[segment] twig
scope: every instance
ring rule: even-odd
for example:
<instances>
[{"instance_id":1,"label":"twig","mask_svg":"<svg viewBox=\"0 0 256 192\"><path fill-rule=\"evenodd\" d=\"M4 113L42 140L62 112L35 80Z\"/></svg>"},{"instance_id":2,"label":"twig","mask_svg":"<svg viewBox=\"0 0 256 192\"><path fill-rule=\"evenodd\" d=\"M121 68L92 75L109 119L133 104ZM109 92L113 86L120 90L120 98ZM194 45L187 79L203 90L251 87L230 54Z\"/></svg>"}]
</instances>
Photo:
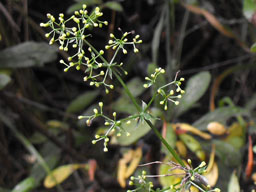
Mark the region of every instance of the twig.
<instances>
[{"instance_id":1,"label":"twig","mask_svg":"<svg viewBox=\"0 0 256 192\"><path fill-rule=\"evenodd\" d=\"M0 1L0 11L2 11L2 12L11 25L15 30L19 32L20 30L19 26L15 23L12 17Z\"/></svg>"}]
</instances>

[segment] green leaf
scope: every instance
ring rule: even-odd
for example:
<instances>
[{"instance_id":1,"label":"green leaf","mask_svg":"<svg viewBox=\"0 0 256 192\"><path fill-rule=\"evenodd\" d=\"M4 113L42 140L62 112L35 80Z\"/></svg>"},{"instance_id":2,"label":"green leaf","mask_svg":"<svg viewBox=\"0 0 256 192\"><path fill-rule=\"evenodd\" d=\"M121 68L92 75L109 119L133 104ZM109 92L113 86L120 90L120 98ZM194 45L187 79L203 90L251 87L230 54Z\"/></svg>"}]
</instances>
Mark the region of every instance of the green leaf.
<instances>
[{"instance_id":1,"label":"green leaf","mask_svg":"<svg viewBox=\"0 0 256 192\"><path fill-rule=\"evenodd\" d=\"M161 35L162 30L163 30L165 14L166 11L162 11L160 19L158 22L154 32L152 43L152 53L153 63L157 63L159 47L160 43ZM165 10L167 9L162 9Z\"/></svg>"},{"instance_id":2,"label":"green leaf","mask_svg":"<svg viewBox=\"0 0 256 192\"><path fill-rule=\"evenodd\" d=\"M125 146L127 146L133 143L143 136L147 134L151 129L147 124L146 122L141 122L138 124L137 120L131 120L131 123L128 125L125 123L122 124L123 129L130 133L130 136L126 136L125 132L124 134L123 134L119 137L117 137L117 141L120 145Z\"/></svg>"},{"instance_id":3,"label":"green leaf","mask_svg":"<svg viewBox=\"0 0 256 192\"><path fill-rule=\"evenodd\" d=\"M250 22L253 15L255 11L256 13L256 1L254 0L243 0L243 13L246 18L247 18Z\"/></svg>"},{"instance_id":4,"label":"green leaf","mask_svg":"<svg viewBox=\"0 0 256 192\"><path fill-rule=\"evenodd\" d=\"M102 4L102 0L82 0L80 1L79 1L68 8L66 12L68 13L66 14L70 14L73 13L73 12L81 9L83 4L87 4L85 5L90 6L95 5Z\"/></svg>"},{"instance_id":5,"label":"green leaf","mask_svg":"<svg viewBox=\"0 0 256 192\"><path fill-rule=\"evenodd\" d=\"M113 1L108 1L110 2L105 2L107 3L103 4L103 8L106 8L104 7L111 9L115 11L122 12L123 10L123 8L120 3Z\"/></svg>"},{"instance_id":6,"label":"green leaf","mask_svg":"<svg viewBox=\"0 0 256 192\"><path fill-rule=\"evenodd\" d=\"M125 113L132 114L136 113L137 111L136 107L133 105L131 101L126 94L124 88L121 93L121 95L117 101L113 103L113 110L118 111L116 112L121 112ZM134 78L128 82L127 85L127 86L134 97L137 97L142 94L145 90L143 87L143 82L138 78Z\"/></svg>"},{"instance_id":7,"label":"green leaf","mask_svg":"<svg viewBox=\"0 0 256 192\"><path fill-rule=\"evenodd\" d=\"M193 152L196 154L196 155L201 161L205 160L205 153L202 148L201 144L192 136L187 134L180 134L179 137L184 144Z\"/></svg>"},{"instance_id":8,"label":"green leaf","mask_svg":"<svg viewBox=\"0 0 256 192\"><path fill-rule=\"evenodd\" d=\"M36 186L36 183L34 178L33 177L29 177L25 179L16 185L12 191L13 192L29 192L33 190Z\"/></svg>"},{"instance_id":9,"label":"green leaf","mask_svg":"<svg viewBox=\"0 0 256 192\"><path fill-rule=\"evenodd\" d=\"M10 76L5 74L0 74L0 90L2 90L11 80Z\"/></svg>"},{"instance_id":10,"label":"green leaf","mask_svg":"<svg viewBox=\"0 0 256 192\"><path fill-rule=\"evenodd\" d=\"M207 126L210 122L214 121L218 121L220 123L225 125L227 120L232 117L238 116L241 115L249 115L249 112L246 110L242 108L236 107L232 107L224 107L218 108L213 111L206 114L198 120L195 122L194 122L192 126L196 127L200 130L204 130L205 131L207 130Z\"/></svg>"},{"instance_id":11,"label":"green leaf","mask_svg":"<svg viewBox=\"0 0 256 192\"><path fill-rule=\"evenodd\" d=\"M256 51L256 43L254 43L251 47L251 49L250 47L251 52L255 53Z\"/></svg>"},{"instance_id":12,"label":"green leaf","mask_svg":"<svg viewBox=\"0 0 256 192\"><path fill-rule=\"evenodd\" d=\"M93 102L91 101L94 101L99 94L99 90L96 90L92 91L88 91L80 95L71 102L67 108L66 112L67 111L69 113L74 113L79 112L83 110Z\"/></svg>"},{"instance_id":13,"label":"green leaf","mask_svg":"<svg viewBox=\"0 0 256 192\"><path fill-rule=\"evenodd\" d=\"M231 167L235 167L239 165L240 165L242 159L242 155L239 149L236 148L230 144L226 142L219 140L213 140L213 142L212 143L216 145L216 155L226 166Z\"/></svg>"},{"instance_id":14,"label":"green leaf","mask_svg":"<svg viewBox=\"0 0 256 192\"><path fill-rule=\"evenodd\" d=\"M46 63L50 62L56 59L57 57L57 48L54 46L50 46L46 43L29 42L25 42L12 47L10 47L1 51L0 54L1 67L4 68L20 68L36 66L42 66Z\"/></svg>"},{"instance_id":15,"label":"green leaf","mask_svg":"<svg viewBox=\"0 0 256 192\"><path fill-rule=\"evenodd\" d=\"M176 116L178 116L190 109L204 94L206 91L210 83L211 77L210 73L208 72L201 72L193 76L188 80L185 90L186 91L185 93L180 100L180 104L174 109Z\"/></svg>"}]
</instances>

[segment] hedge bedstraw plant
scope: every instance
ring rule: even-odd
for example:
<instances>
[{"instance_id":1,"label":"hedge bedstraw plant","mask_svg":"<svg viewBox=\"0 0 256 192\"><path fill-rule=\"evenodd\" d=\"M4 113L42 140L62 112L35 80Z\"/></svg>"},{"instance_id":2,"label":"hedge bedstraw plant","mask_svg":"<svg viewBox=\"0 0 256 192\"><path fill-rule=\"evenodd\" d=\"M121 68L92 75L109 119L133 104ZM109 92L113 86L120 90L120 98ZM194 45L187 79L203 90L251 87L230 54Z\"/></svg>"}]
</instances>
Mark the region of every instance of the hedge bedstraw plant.
<instances>
[{"instance_id":1,"label":"hedge bedstraw plant","mask_svg":"<svg viewBox=\"0 0 256 192\"><path fill-rule=\"evenodd\" d=\"M69 57L67 62L59 60L65 67L64 71L67 72L72 66L79 70L84 70L85 75L83 80L88 81L90 86L96 86L94 87L104 86L107 95L110 89L114 89L114 85L108 83L107 78L111 79L116 78L123 87L125 91L137 109L137 113L122 119L117 119L117 115L115 111L110 118L103 113L103 102L99 102L99 107L94 109L92 115L88 116L78 116L79 120L85 118L88 127L94 119L100 117L105 120L105 124L108 128L105 134L101 135L95 135L95 139L91 142L94 144L100 141L104 141L104 146L103 150L107 152L110 132L112 132L118 136L125 134L132 137L122 126L123 123L129 124L134 119L147 123L173 156L177 163L172 162L168 163L172 169L180 169L184 171L183 179L178 183L166 189L158 190L154 190L152 182L145 181L147 177L154 177L146 174L145 170L139 177L131 177L130 185L136 186L135 190L127 190L131 191L182 191L185 189L189 189L191 185L195 186L201 191L205 192L216 191L221 191L218 189L211 189L201 175L205 169L205 164L203 161L197 168L193 169L190 160L187 166L175 151L162 136L158 130L151 121L154 117L150 114L149 109L157 96L160 95L161 97L160 105L163 105L165 111L168 109L168 101L178 105L179 103L178 99L186 92L180 88L181 84L184 80L184 78L177 79L177 74L174 80L160 87L156 88L156 91L148 103L142 102L142 106L139 105L134 97L121 77L122 73L127 75L127 73L122 67L123 63L119 63L115 62L117 54L121 52L127 55L127 46L132 46L134 53L139 52L137 45L143 42L137 34L129 41L128 37L134 34L130 32L123 33L121 38L116 37L114 34L110 33L110 39L104 49L112 49L114 53L110 61L104 58L104 50L98 50L88 41L92 36L88 31L96 27L101 28L105 25L109 25L107 21L101 21L100 18L103 14L98 6L89 13L84 4L81 10L75 11L73 15L67 19L64 19L64 14L60 13L57 20L52 14L47 14L48 22L39 24L42 27L49 27L51 30L45 36L50 39L49 44L58 43L60 50L67 51L71 48L75 50L75 54ZM149 88L155 85L158 76L164 74L165 70L159 67L149 77L145 77L146 82L143 88ZM155 177L160 177L160 175L155 175Z\"/></svg>"}]
</instances>

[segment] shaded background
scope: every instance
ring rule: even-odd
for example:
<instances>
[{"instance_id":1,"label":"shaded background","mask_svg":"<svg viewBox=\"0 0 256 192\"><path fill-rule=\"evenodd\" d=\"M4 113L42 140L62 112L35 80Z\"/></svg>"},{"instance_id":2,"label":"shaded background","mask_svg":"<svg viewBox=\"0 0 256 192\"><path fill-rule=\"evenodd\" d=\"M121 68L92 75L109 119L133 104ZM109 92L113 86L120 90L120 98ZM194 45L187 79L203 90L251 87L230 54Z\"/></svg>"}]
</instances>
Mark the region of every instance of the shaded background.
<instances>
[{"instance_id":1,"label":"shaded background","mask_svg":"<svg viewBox=\"0 0 256 192\"><path fill-rule=\"evenodd\" d=\"M0 4L0 89L0 191L8 191L15 188L17 184L27 179L30 187L27 191L124 191L116 180L117 164L127 146L118 143L111 145L109 153L103 153L101 144L94 145L90 144L97 128L101 126L101 121L95 122L89 129L84 123L77 120L77 116L92 109L99 101L103 100L106 106L107 113L111 114L115 110L123 112L130 103L119 101L115 101L123 97L121 87L116 83L117 89L105 97L104 88L96 90L83 81L83 72L72 69L67 74L63 72L64 67L58 62L62 58L66 59L72 52L68 53L59 51L57 46L48 47L45 35L48 29L40 28L39 23L47 21L46 14L50 13L56 17L60 13L70 16L73 11L79 9L83 3L88 3L88 11L98 5L103 7L103 20L109 21L109 26L91 31L92 36L91 43L97 48L102 50L107 43L110 32L121 36L122 32L134 30L140 36L144 43L139 46L140 52L136 56L130 48L127 55L119 55L117 61L121 61L125 64L124 68L130 73L125 78L126 83L137 78L134 90L143 85L144 78L154 65L167 69L166 79L171 81L179 69L179 76L188 79L205 71L210 78L209 83L204 84L205 79L199 75L198 82L192 92L200 96L181 112L172 105L165 115L166 121L171 123L182 122L192 124L212 111L225 107L230 107L225 112L220 111L216 117L210 120L222 122L228 127L237 120L236 115L241 115L246 123L243 134L239 135L241 144L233 149L235 153L230 153L230 148L217 152L219 167L225 172L220 172L217 186L223 187L224 192L227 187L231 173L236 169L241 188L245 191L254 188L252 178L246 178L244 170L248 163L248 135L255 139L255 130L254 125L256 98L255 55L250 48L255 41L255 14L256 6L254 1L218 1L214 0L181 2L177 1L141 0L136 1L128 0L115 1L106 6L107 1L94 0L90 1L83 0L66 1L2 0ZM30 151L32 145L41 155L48 168L52 169L61 165L80 163L88 163L89 167L93 167L96 161L97 167L94 179L89 179L87 171L81 170L76 172L57 188L47 189L43 186L43 180L47 174L43 168L38 156ZM164 155L160 152L161 144L150 131L146 131L136 142L132 142L130 147L143 146L143 162L163 159ZM139 99L149 101L150 91L140 91ZM210 152L210 145L216 141L203 141L208 158ZM152 166L151 171L155 175L158 171L158 166ZM197 158L192 152L187 156L199 162ZM108 59L113 54L109 50L105 55ZM229 167L230 163L234 158L239 160L233 164ZM160 186L159 180L155 179L156 186ZM196 11L188 5L197 6ZM219 141L223 137L213 137ZM117 106L125 106L120 110Z\"/></svg>"}]
</instances>

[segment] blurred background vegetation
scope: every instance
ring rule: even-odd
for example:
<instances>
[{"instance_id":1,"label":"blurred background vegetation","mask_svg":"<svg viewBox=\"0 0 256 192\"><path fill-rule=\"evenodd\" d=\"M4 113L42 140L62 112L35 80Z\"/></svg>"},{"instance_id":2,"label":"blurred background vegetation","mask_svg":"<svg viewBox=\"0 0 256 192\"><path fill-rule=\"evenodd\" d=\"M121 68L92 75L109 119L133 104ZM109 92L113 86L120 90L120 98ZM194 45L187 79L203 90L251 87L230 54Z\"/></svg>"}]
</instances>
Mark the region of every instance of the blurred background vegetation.
<instances>
[{"instance_id":1,"label":"blurred background vegetation","mask_svg":"<svg viewBox=\"0 0 256 192\"><path fill-rule=\"evenodd\" d=\"M146 162L169 159L168 154L162 147L160 143L148 127L135 125L128 128L135 136L130 139L123 138L119 139L113 137L108 154L103 152L101 144L91 145L95 132L104 132L101 121L96 122L90 127L86 127L85 122L76 120L78 115L90 113L99 101L103 101L109 114L115 111L125 114L132 114L134 109L120 87L106 97L104 89L94 89L83 81L83 72L74 70L64 73L63 66L58 63L60 58L68 59L69 53L58 50L58 46L49 46L45 35L46 31L38 26L42 22L47 22L46 14L50 13L57 17L60 12L69 16L76 10L80 9L83 3L88 4L88 11L99 5L103 10L103 20L110 22L106 28L89 31L92 35L91 43L101 50L107 43L110 32L119 35L127 31L134 31L141 36L143 43L139 48L140 52L136 56L131 49L126 56L121 55L118 59L124 63L124 68L130 73L125 78L134 95L144 101L148 101L151 92L143 89L144 78L154 67L159 66L166 69L168 75L161 81L172 81L179 70L178 76L186 78L186 94L178 107L173 106L166 112L155 112L165 121L165 125L157 124L170 144L186 159L191 158L196 164L203 160L207 162L211 159L212 148L216 148L214 163L216 163L218 172L214 172L210 182L224 191L249 191L255 188L256 179L253 155L256 150L255 142L256 71L255 57L256 47L256 2L252 0L239 1L201 0L117 0L113 1L101 0L75 0L71 1L55 0L1 0L0 5L0 169L0 191L124 191L122 180L118 174L120 160L127 151L140 147L142 151L139 162ZM187 125L210 135L212 139L207 139L196 132L186 130ZM173 181L153 179L157 187L170 185ZM159 167L152 165L145 168L152 174L159 174ZM46 176L54 169L58 171L56 178L48 182ZM186 152L179 149L178 141L186 148ZM112 51L106 51L106 57L111 58ZM214 126L213 131L208 124L214 122ZM203 156L197 154L198 150L203 150ZM168 171L161 168L162 174ZM154 107L159 110L157 102Z\"/></svg>"}]
</instances>

